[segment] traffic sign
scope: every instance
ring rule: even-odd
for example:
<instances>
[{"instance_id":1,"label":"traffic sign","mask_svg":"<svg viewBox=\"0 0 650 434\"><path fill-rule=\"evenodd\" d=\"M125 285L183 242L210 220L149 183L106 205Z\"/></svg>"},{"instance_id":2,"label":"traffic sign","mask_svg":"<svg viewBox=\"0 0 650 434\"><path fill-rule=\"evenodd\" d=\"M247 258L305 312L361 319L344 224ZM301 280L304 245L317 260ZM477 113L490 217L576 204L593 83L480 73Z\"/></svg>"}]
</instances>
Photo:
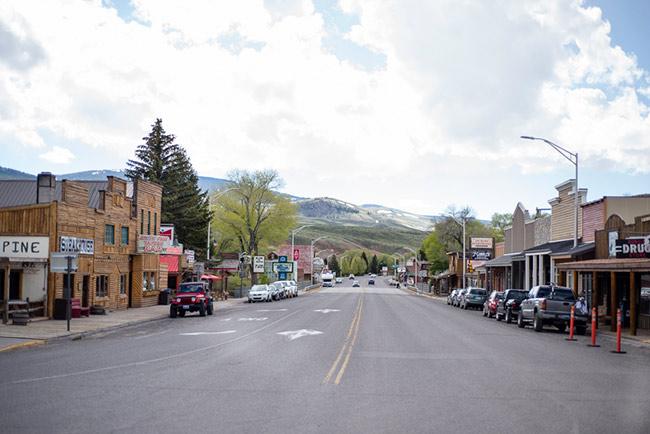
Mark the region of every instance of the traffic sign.
<instances>
[{"instance_id":1,"label":"traffic sign","mask_svg":"<svg viewBox=\"0 0 650 434\"><path fill-rule=\"evenodd\" d=\"M264 271L264 264L265 260L264 256L254 256L253 261L253 272L256 273L263 273Z\"/></svg>"},{"instance_id":2,"label":"traffic sign","mask_svg":"<svg viewBox=\"0 0 650 434\"><path fill-rule=\"evenodd\" d=\"M285 272L281 272L277 274L279 275L278 276L280 280L286 280L287 278L287 273Z\"/></svg>"},{"instance_id":3,"label":"traffic sign","mask_svg":"<svg viewBox=\"0 0 650 434\"><path fill-rule=\"evenodd\" d=\"M78 270L78 255L75 253L64 253L52 252L50 255L50 272L56 273L60 273L75 272ZM68 270L68 257L71 257L70 268Z\"/></svg>"},{"instance_id":4,"label":"traffic sign","mask_svg":"<svg viewBox=\"0 0 650 434\"><path fill-rule=\"evenodd\" d=\"M300 250L296 248L296 249L293 250L293 259L294 261L298 261L300 258Z\"/></svg>"},{"instance_id":5,"label":"traffic sign","mask_svg":"<svg viewBox=\"0 0 650 434\"><path fill-rule=\"evenodd\" d=\"M291 273L293 270L293 263L286 263L274 262L272 266L272 271L276 273Z\"/></svg>"},{"instance_id":6,"label":"traffic sign","mask_svg":"<svg viewBox=\"0 0 650 434\"><path fill-rule=\"evenodd\" d=\"M278 262L283 263L287 263L288 261L288 256L284 255L283 256L279 256L278 258Z\"/></svg>"}]
</instances>

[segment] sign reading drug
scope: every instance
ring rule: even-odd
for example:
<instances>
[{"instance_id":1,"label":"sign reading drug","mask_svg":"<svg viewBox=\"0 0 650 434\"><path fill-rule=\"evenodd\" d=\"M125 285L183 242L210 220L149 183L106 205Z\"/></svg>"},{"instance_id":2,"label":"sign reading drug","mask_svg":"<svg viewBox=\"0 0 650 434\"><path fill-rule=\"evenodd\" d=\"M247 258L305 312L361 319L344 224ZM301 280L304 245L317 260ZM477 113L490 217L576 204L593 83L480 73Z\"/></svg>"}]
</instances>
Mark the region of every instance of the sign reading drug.
<instances>
[{"instance_id":1,"label":"sign reading drug","mask_svg":"<svg viewBox=\"0 0 650 434\"><path fill-rule=\"evenodd\" d=\"M49 254L49 237L18 236L0 236L0 257L15 259L47 259Z\"/></svg>"},{"instance_id":2,"label":"sign reading drug","mask_svg":"<svg viewBox=\"0 0 650 434\"><path fill-rule=\"evenodd\" d=\"M639 238L619 239L615 241L615 252L617 258L650 258L650 236L643 238Z\"/></svg>"}]
</instances>

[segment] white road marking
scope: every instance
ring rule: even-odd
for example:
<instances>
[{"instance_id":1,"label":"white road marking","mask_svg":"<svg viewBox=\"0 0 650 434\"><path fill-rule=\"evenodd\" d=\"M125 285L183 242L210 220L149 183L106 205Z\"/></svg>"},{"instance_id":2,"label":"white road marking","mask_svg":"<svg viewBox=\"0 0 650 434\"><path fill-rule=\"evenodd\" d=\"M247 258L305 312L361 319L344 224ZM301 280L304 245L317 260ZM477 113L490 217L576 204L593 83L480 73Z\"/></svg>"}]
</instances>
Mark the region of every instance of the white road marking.
<instances>
[{"instance_id":1,"label":"white road marking","mask_svg":"<svg viewBox=\"0 0 650 434\"><path fill-rule=\"evenodd\" d=\"M221 321L230 321L233 319L231 318L223 318L225 319L221 319Z\"/></svg>"},{"instance_id":2,"label":"white road marking","mask_svg":"<svg viewBox=\"0 0 650 434\"><path fill-rule=\"evenodd\" d=\"M238 321L263 321L269 319L266 317L256 317L252 318L238 318Z\"/></svg>"},{"instance_id":3,"label":"white road marking","mask_svg":"<svg viewBox=\"0 0 650 434\"><path fill-rule=\"evenodd\" d=\"M306 336L316 335L323 334L323 332L315 330L305 329L301 329L303 330L298 330L281 332L277 333L277 334L286 336L290 341Z\"/></svg>"},{"instance_id":4,"label":"white road marking","mask_svg":"<svg viewBox=\"0 0 650 434\"><path fill-rule=\"evenodd\" d=\"M301 311L296 310L276 320L248 333L228 340L211 345L162 357L133 362L119 364L103 367L67 373L12 381L7 384L22 384L40 381L66 378L83 375L92 374L131 367L144 366L153 363L157 363L184 357L194 354L215 349L231 343L237 342L262 331L296 314Z\"/></svg>"},{"instance_id":5,"label":"white road marking","mask_svg":"<svg viewBox=\"0 0 650 434\"><path fill-rule=\"evenodd\" d=\"M281 312L289 310L287 309L259 309L261 310L257 310L257 312Z\"/></svg>"},{"instance_id":6,"label":"white road marking","mask_svg":"<svg viewBox=\"0 0 650 434\"><path fill-rule=\"evenodd\" d=\"M195 332L181 333L178 335L185 336L191 336L206 335L210 335L227 334L236 333L236 330L225 330L227 331L207 332Z\"/></svg>"},{"instance_id":7,"label":"white road marking","mask_svg":"<svg viewBox=\"0 0 650 434\"><path fill-rule=\"evenodd\" d=\"M327 313L334 312L338 312L341 310L337 309L331 309L328 308L324 309L318 309L313 311L315 312L319 312L327 314Z\"/></svg>"}]
</instances>

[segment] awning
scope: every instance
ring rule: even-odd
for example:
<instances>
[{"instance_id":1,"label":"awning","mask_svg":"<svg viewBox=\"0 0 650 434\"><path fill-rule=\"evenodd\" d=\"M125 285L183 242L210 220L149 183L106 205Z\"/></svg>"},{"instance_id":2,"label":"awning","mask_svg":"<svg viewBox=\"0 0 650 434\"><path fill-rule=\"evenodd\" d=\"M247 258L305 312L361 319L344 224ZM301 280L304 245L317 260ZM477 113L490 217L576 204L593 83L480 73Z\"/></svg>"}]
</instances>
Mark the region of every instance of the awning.
<instances>
[{"instance_id":1,"label":"awning","mask_svg":"<svg viewBox=\"0 0 650 434\"><path fill-rule=\"evenodd\" d=\"M528 255L535 254L556 254L560 253L565 254L573 248L573 240L565 240L561 241L556 241L550 242L537 246L535 246L524 251L523 253Z\"/></svg>"},{"instance_id":2,"label":"awning","mask_svg":"<svg viewBox=\"0 0 650 434\"><path fill-rule=\"evenodd\" d=\"M512 255L503 255L491 260L486 262L484 265L486 268L503 267L509 267L512 265L513 257Z\"/></svg>"},{"instance_id":3,"label":"awning","mask_svg":"<svg viewBox=\"0 0 650 434\"><path fill-rule=\"evenodd\" d=\"M220 280L223 278L220 276L218 276L210 274L204 274L200 276L201 281L202 280Z\"/></svg>"},{"instance_id":4,"label":"awning","mask_svg":"<svg viewBox=\"0 0 650 434\"><path fill-rule=\"evenodd\" d=\"M646 271L650 272L650 259L611 258L613 259L598 259L572 262L558 263L555 265L557 269L564 270L587 271L599 271L603 272L610 271L615 272Z\"/></svg>"},{"instance_id":5,"label":"awning","mask_svg":"<svg viewBox=\"0 0 650 434\"><path fill-rule=\"evenodd\" d=\"M167 264L168 270L167 268L168 273L178 273L179 271L179 256L171 255L161 255L159 256L160 260L160 264Z\"/></svg>"},{"instance_id":6,"label":"awning","mask_svg":"<svg viewBox=\"0 0 650 434\"><path fill-rule=\"evenodd\" d=\"M556 257L562 256L571 257L571 258L581 256L594 251L595 249L595 242L590 242L592 243L587 243L576 246L567 251L561 252L552 253L551 256Z\"/></svg>"}]
</instances>

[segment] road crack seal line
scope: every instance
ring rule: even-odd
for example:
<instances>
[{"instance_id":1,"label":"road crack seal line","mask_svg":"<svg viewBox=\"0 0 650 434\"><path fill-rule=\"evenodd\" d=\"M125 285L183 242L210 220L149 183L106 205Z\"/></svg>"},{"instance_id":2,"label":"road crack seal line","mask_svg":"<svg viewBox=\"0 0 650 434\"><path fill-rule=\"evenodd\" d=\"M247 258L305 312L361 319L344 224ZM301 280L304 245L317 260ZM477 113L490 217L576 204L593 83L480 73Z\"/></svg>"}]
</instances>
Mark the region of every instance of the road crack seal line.
<instances>
[{"instance_id":1,"label":"road crack seal line","mask_svg":"<svg viewBox=\"0 0 650 434\"><path fill-rule=\"evenodd\" d=\"M321 384L325 384L329 383L337 368L347 349L347 354L342 365L337 375L336 376L334 384L339 384L340 381L349 361L352 349L358 333L360 319L363 302L363 295L361 295L357 304L353 318L343 345L334 362Z\"/></svg>"},{"instance_id":2,"label":"road crack seal line","mask_svg":"<svg viewBox=\"0 0 650 434\"><path fill-rule=\"evenodd\" d=\"M245 334L220 343L183 352L172 355L135 362L126 363L104 367L69 373L56 375L18 380L8 383L2 384L23 384L41 381L65 378L108 371L125 368L141 366L170 360L218 348L228 344L236 342L258 333L300 312L300 310L296 310L274 321L269 323L264 326Z\"/></svg>"}]
</instances>

